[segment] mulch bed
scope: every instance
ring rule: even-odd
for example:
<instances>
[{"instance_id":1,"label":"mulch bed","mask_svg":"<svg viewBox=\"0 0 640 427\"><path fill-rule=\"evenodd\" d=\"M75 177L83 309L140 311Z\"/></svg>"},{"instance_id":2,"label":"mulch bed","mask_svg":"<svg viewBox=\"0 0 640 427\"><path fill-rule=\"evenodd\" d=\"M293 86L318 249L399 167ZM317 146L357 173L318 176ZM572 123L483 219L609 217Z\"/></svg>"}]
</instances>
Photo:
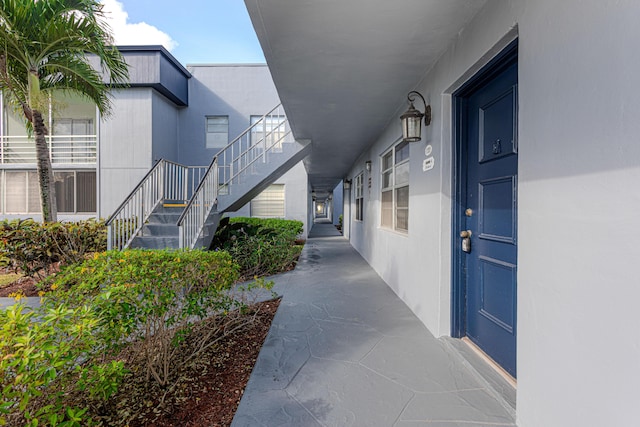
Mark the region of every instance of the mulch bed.
<instances>
[{"instance_id":1,"label":"mulch bed","mask_svg":"<svg viewBox=\"0 0 640 427\"><path fill-rule=\"evenodd\" d=\"M38 292L39 290L36 285L37 281L32 278L28 277L22 277L17 280L7 285L0 288L0 297L7 297L11 294L20 292L21 290L25 297L26 296L38 296ZM0 275L6 272L4 271L0 271Z\"/></svg>"},{"instance_id":2,"label":"mulch bed","mask_svg":"<svg viewBox=\"0 0 640 427\"><path fill-rule=\"evenodd\" d=\"M134 419L126 425L130 427L175 427L230 426L254 365L279 305L280 299L254 304L253 309L259 311L255 321L249 326L225 339L215 351L204 356L215 363L207 363L208 369L200 375L192 369L186 369L178 381L183 381L183 384L174 384L175 396L165 396L165 401L180 403L159 418L150 410L143 419ZM152 407L159 403L151 401L147 404ZM158 395L145 397L159 399ZM136 399L135 395L128 398ZM203 365L196 363L196 367Z\"/></svg>"}]
</instances>

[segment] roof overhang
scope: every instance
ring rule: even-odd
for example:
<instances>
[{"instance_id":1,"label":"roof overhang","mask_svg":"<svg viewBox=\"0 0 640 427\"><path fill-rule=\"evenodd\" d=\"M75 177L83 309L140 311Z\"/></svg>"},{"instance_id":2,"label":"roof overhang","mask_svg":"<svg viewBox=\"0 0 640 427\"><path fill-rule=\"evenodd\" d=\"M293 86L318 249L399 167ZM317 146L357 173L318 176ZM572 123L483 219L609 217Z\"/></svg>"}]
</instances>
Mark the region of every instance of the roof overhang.
<instances>
[{"instance_id":1,"label":"roof overhang","mask_svg":"<svg viewBox=\"0 0 640 427\"><path fill-rule=\"evenodd\" d=\"M357 157L372 143L389 123L407 95L449 46L458 33L485 4L487 0L404 0L400 1L378 0L245 0L246 5L295 137L312 141L312 153L304 160L312 187L318 192L330 192L349 171Z\"/></svg>"}]
</instances>

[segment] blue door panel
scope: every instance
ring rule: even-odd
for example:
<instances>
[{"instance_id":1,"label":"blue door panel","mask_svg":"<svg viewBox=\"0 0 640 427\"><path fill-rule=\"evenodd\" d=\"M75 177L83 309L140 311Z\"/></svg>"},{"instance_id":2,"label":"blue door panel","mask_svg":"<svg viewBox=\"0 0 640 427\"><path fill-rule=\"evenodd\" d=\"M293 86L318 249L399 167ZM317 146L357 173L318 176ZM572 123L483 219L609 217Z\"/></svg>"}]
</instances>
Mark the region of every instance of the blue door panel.
<instances>
[{"instance_id":1,"label":"blue door panel","mask_svg":"<svg viewBox=\"0 0 640 427\"><path fill-rule=\"evenodd\" d=\"M502 94L479 108L479 159L481 163L497 159L517 152L515 121L515 113L514 109L517 93L514 87L510 87Z\"/></svg>"},{"instance_id":2,"label":"blue door panel","mask_svg":"<svg viewBox=\"0 0 640 427\"><path fill-rule=\"evenodd\" d=\"M512 334L514 333L515 319L515 308L512 302L515 295L516 265L487 257L480 257L480 313L494 324Z\"/></svg>"},{"instance_id":3,"label":"blue door panel","mask_svg":"<svg viewBox=\"0 0 640 427\"><path fill-rule=\"evenodd\" d=\"M478 224L479 238L514 244L516 241L516 209L517 181L516 176L510 176L481 181L478 190L479 197Z\"/></svg>"},{"instance_id":4,"label":"blue door panel","mask_svg":"<svg viewBox=\"0 0 640 427\"><path fill-rule=\"evenodd\" d=\"M466 192L463 196L464 211L473 213L464 216L461 225L471 232L471 252L463 255L463 269L466 283L465 324L465 334L514 377L516 376L517 286L517 177L518 169L517 136L517 63L514 62L468 94L466 98L465 127L466 143L462 147L466 160Z\"/></svg>"}]
</instances>

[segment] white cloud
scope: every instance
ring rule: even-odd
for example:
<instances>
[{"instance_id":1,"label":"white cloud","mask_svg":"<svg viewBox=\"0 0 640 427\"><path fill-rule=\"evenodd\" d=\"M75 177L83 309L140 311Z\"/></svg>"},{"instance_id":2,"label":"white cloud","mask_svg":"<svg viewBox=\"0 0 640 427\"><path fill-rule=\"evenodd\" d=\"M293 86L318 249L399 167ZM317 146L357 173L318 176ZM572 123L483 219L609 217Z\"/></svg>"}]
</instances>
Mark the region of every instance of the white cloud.
<instances>
[{"instance_id":1,"label":"white cloud","mask_svg":"<svg viewBox=\"0 0 640 427\"><path fill-rule=\"evenodd\" d=\"M112 31L113 36L117 45L163 45L168 51L172 50L179 44L167 34L155 27L144 22L133 23L129 22L128 14L124 9L123 4L116 0L100 0L104 7L106 20Z\"/></svg>"}]
</instances>

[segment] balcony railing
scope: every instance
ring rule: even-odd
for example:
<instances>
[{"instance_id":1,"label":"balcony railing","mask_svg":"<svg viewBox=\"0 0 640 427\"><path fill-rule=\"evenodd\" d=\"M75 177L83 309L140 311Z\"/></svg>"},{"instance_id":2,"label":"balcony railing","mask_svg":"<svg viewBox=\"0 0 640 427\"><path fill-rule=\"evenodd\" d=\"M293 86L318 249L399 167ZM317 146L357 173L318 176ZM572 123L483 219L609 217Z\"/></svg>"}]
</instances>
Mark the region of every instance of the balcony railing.
<instances>
[{"instance_id":1,"label":"balcony railing","mask_svg":"<svg viewBox=\"0 0 640 427\"><path fill-rule=\"evenodd\" d=\"M49 149L51 162L54 164L96 164L97 160L97 139L96 135L55 135L46 137ZM36 163L36 155L35 142L32 137L20 136L0 136L0 164L32 164Z\"/></svg>"}]
</instances>

